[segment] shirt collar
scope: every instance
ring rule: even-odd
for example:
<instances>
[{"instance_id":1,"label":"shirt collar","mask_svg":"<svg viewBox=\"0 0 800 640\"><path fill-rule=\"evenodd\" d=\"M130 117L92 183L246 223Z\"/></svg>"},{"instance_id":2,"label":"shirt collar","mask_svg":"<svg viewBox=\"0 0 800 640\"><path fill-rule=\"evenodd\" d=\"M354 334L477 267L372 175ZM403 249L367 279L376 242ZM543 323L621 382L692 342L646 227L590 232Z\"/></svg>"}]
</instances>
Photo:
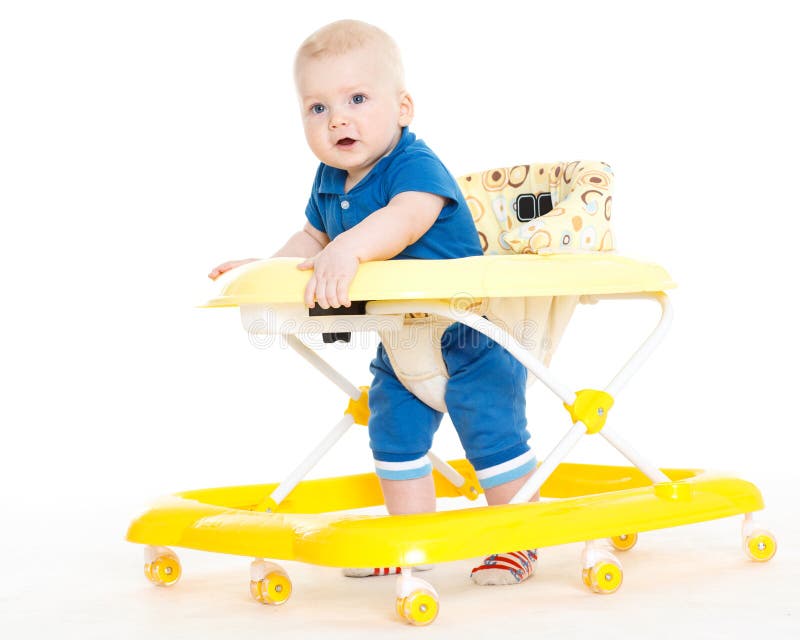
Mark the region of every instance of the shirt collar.
<instances>
[{"instance_id":1,"label":"shirt collar","mask_svg":"<svg viewBox=\"0 0 800 640\"><path fill-rule=\"evenodd\" d=\"M318 190L319 194L329 194L340 195L344 194L344 186L347 175L347 171L323 164L321 166L320 184ZM403 127L401 131L401 136L393 150L386 156L380 159L370 171L368 175L364 177L354 189L358 189L362 185L366 183L373 175L377 175L390 160L400 153L417 138L407 127Z\"/></svg>"}]
</instances>

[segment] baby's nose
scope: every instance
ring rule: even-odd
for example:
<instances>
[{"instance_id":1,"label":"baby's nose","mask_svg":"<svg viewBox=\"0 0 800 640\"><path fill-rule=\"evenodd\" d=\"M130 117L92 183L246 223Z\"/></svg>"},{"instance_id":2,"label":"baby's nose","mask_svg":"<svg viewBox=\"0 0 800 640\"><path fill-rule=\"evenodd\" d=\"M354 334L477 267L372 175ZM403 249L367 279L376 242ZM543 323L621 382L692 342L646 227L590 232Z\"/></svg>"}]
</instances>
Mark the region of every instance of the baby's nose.
<instances>
[{"instance_id":1,"label":"baby's nose","mask_svg":"<svg viewBox=\"0 0 800 640\"><path fill-rule=\"evenodd\" d=\"M340 126L346 126L348 123L348 121L344 114L337 112L332 112L329 122L329 128L334 129Z\"/></svg>"}]
</instances>

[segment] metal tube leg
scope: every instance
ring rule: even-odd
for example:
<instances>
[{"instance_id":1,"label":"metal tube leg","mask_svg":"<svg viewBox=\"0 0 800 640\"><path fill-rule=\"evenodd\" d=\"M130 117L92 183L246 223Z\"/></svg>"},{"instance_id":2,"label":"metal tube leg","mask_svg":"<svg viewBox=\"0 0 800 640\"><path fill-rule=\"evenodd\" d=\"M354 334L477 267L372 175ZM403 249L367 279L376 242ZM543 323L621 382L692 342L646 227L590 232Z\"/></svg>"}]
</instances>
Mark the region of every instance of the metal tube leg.
<instances>
[{"instance_id":1,"label":"metal tube leg","mask_svg":"<svg viewBox=\"0 0 800 640\"><path fill-rule=\"evenodd\" d=\"M337 423L307 457L275 489L258 507L263 510L273 511L309 472L316 464L346 432L354 422L352 416L347 414Z\"/></svg>"},{"instance_id":2,"label":"metal tube leg","mask_svg":"<svg viewBox=\"0 0 800 640\"><path fill-rule=\"evenodd\" d=\"M465 478L455 469L449 464L431 451L428 451L427 456L431 462L433 467L437 470L452 484L456 487L460 487L465 482Z\"/></svg>"},{"instance_id":3,"label":"metal tube leg","mask_svg":"<svg viewBox=\"0 0 800 640\"><path fill-rule=\"evenodd\" d=\"M572 426L565 436L551 452L545 460L518 491L508 504L518 504L528 502L541 488L553 471L566 457L586 432L586 426L579 422Z\"/></svg>"},{"instance_id":4,"label":"metal tube leg","mask_svg":"<svg viewBox=\"0 0 800 640\"><path fill-rule=\"evenodd\" d=\"M301 463L280 483L276 489L257 506L257 510L274 511L285 498L344 434L354 422L354 416L348 412L328 433L323 439ZM287 335L286 339L289 346L349 396L353 401L358 401L362 394L361 390L351 383L322 358L293 335Z\"/></svg>"},{"instance_id":5,"label":"metal tube leg","mask_svg":"<svg viewBox=\"0 0 800 640\"><path fill-rule=\"evenodd\" d=\"M661 306L662 314L656 327L614 378L606 387L606 391L614 398L650 356L664 337L672 322L673 312L667 295L663 293L644 295L644 294L624 296L609 296L609 298L623 299L627 298L634 299L639 298L655 300Z\"/></svg>"},{"instance_id":6,"label":"metal tube leg","mask_svg":"<svg viewBox=\"0 0 800 640\"><path fill-rule=\"evenodd\" d=\"M358 400L361 394L360 390L337 371L321 357L308 347L294 335L287 335L286 339L289 346L349 396L354 400Z\"/></svg>"},{"instance_id":7,"label":"metal tube leg","mask_svg":"<svg viewBox=\"0 0 800 640\"><path fill-rule=\"evenodd\" d=\"M612 429L606 426L599 433L613 446L655 483L669 482L671 480L667 476L656 467L642 457L631 445Z\"/></svg>"},{"instance_id":8,"label":"metal tube leg","mask_svg":"<svg viewBox=\"0 0 800 640\"><path fill-rule=\"evenodd\" d=\"M435 469L463 495L472 500L476 499L479 495L479 491L477 487L471 485L467 486L467 480L454 468L431 451L426 454Z\"/></svg>"}]
</instances>

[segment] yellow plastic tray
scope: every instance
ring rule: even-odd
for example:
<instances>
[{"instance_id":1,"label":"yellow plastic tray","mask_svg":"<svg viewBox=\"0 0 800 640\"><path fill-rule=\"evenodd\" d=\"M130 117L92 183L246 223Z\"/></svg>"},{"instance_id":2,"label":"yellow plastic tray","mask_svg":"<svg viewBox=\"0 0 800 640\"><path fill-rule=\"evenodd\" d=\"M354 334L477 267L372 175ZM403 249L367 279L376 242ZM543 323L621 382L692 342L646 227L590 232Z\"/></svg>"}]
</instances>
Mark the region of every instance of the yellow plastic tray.
<instances>
[{"instance_id":1,"label":"yellow plastic tray","mask_svg":"<svg viewBox=\"0 0 800 640\"><path fill-rule=\"evenodd\" d=\"M361 265L350 287L350 300L397 300L450 298L454 295L467 295L475 297L512 297L660 292L676 287L668 274L661 266L614 255L599 253L576 254L480 256L448 260L398 260L369 262ZM225 284L220 295L203 306L224 307L248 304L303 303L303 292L312 272L297 270L301 258L274 258L248 264L235 270L233 279Z\"/></svg>"},{"instance_id":2,"label":"yellow plastic tray","mask_svg":"<svg viewBox=\"0 0 800 640\"><path fill-rule=\"evenodd\" d=\"M162 546L173 546L255 557L290 560L329 566L402 566L450 561L495 553L498 549L536 548L654 530L753 512L764 508L760 490L745 480L686 469L664 469L671 482L655 485L636 468L563 463L555 471L542 487L542 502L488 507L475 507L425 514L398 516L353 515L335 512L379 505L383 502L378 480L374 473L304 481L293 490L275 513L257 512L255 508L278 484L257 485L189 491L162 499L132 523L126 537L131 542ZM474 486L480 490L474 471L466 460L450 462ZM436 472L437 497L455 497L460 494Z\"/></svg>"}]
</instances>

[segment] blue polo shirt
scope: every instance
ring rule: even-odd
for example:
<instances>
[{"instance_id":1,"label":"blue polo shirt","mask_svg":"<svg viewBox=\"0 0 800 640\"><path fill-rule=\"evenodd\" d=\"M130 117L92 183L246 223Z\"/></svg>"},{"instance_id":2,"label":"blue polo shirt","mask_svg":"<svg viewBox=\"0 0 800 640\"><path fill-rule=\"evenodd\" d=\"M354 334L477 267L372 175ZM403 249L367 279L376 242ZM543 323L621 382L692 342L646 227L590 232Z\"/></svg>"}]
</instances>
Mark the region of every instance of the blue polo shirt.
<instances>
[{"instance_id":1,"label":"blue polo shirt","mask_svg":"<svg viewBox=\"0 0 800 640\"><path fill-rule=\"evenodd\" d=\"M455 180L435 154L405 126L399 142L389 155L379 160L366 176L345 195L344 188L347 171L322 164L318 168L306 213L309 223L332 239L356 225L376 210L383 208L398 194L410 191L425 192L443 196L447 201L433 225L421 238L398 254L394 258L417 259L443 259L482 255L480 241L468 207Z\"/></svg>"}]
</instances>

